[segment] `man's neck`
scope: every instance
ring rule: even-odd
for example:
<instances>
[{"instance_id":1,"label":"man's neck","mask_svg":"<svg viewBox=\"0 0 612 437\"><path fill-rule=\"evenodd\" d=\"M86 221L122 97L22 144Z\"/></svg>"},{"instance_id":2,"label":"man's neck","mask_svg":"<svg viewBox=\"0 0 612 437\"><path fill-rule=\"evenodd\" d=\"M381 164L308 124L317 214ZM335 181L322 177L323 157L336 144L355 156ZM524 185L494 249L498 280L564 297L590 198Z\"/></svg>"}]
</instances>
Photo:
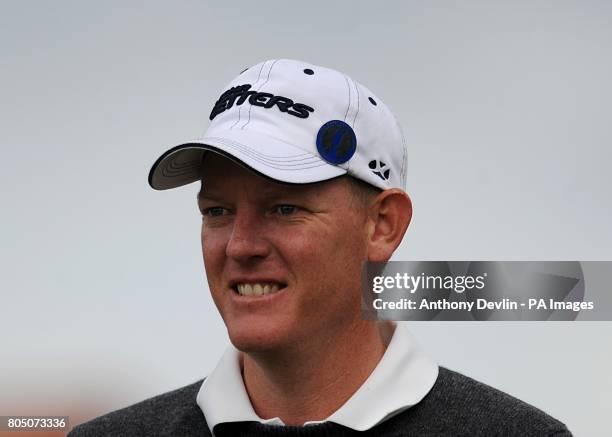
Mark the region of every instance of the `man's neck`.
<instances>
[{"instance_id":1,"label":"man's neck","mask_svg":"<svg viewBox=\"0 0 612 437\"><path fill-rule=\"evenodd\" d=\"M383 355L394 329L393 325L361 320L345 332L322 338L313 338L298 347L266 353L242 353L242 366L244 383L255 412L262 418L279 417L286 425L301 425L306 422L324 420L341 407L360 387L378 364Z\"/></svg>"}]
</instances>

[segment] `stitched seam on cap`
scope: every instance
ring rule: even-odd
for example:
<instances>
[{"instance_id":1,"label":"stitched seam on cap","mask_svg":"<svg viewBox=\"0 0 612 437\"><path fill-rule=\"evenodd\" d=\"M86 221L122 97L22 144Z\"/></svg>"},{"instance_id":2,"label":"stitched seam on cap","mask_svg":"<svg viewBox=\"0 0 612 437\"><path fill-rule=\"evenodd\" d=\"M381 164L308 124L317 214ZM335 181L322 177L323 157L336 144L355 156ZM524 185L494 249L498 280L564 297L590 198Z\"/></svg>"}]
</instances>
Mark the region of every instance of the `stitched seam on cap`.
<instances>
[{"instance_id":1,"label":"stitched seam on cap","mask_svg":"<svg viewBox=\"0 0 612 437\"><path fill-rule=\"evenodd\" d=\"M265 164L276 168L289 167L298 167L310 164L309 162L292 164L289 164L290 161L286 161L287 163L280 161L272 161L263 159L256 154L249 148L241 143L230 141L223 139L220 143L233 148L239 151L253 159ZM318 161L313 161L314 164Z\"/></svg>"},{"instance_id":2,"label":"stitched seam on cap","mask_svg":"<svg viewBox=\"0 0 612 437\"><path fill-rule=\"evenodd\" d=\"M258 92L262 90L264 86L268 83L270 78L271 72L278 60L274 60L268 72L267 77L263 84L256 90ZM248 114L248 119L246 123L240 128L241 130L245 128L250 122L250 116L253 106L254 105L250 104Z\"/></svg>"},{"instance_id":3,"label":"stitched seam on cap","mask_svg":"<svg viewBox=\"0 0 612 437\"><path fill-rule=\"evenodd\" d=\"M355 87L357 98L357 108L353 121L353 129L355 129L356 125L356 120L360 107L360 98L359 87L358 87L356 82L353 81L353 83Z\"/></svg>"},{"instance_id":4,"label":"stitched seam on cap","mask_svg":"<svg viewBox=\"0 0 612 437\"><path fill-rule=\"evenodd\" d=\"M250 146L249 149L255 154L265 159L282 162L282 161L301 160L313 157L319 159L314 155L308 152L304 152L300 154L287 156L283 156L267 155L253 149ZM238 141L222 137L205 137L198 141L204 144L209 140L211 140L223 142L232 141L238 144L243 144ZM296 147L296 146L276 137L269 136L276 141L281 142L291 147ZM305 158L298 159L303 156Z\"/></svg>"},{"instance_id":5,"label":"stitched seam on cap","mask_svg":"<svg viewBox=\"0 0 612 437\"><path fill-rule=\"evenodd\" d=\"M344 118L345 123L346 121L351 103L351 91L347 76L346 78L346 75L343 75L344 78L347 85L348 91L348 103Z\"/></svg>"},{"instance_id":6,"label":"stitched seam on cap","mask_svg":"<svg viewBox=\"0 0 612 437\"><path fill-rule=\"evenodd\" d=\"M290 164L282 166L278 165L273 165L249 153L251 150L246 146L238 142L224 140L219 142L228 147L233 148L241 152L252 159L261 163L269 167L284 171L293 170L306 169L320 167L327 164L320 160L316 165L313 161L313 165L308 165Z\"/></svg>"},{"instance_id":7,"label":"stitched seam on cap","mask_svg":"<svg viewBox=\"0 0 612 437\"><path fill-rule=\"evenodd\" d=\"M355 133L356 139L356 148L359 148L359 140L356 135L356 119L359 112L360 106L360 97L359 88L357 84L354 80L351 79L352 82L355 88L357 99L357 107L354 118L353 119L353 125L352 127ZM347 172L349 172L351 167L351 161L350 159L347 163Z\"/></svg>"},{"instance_id":8,"label":"stitched seam on cap","mask_svg":"<svg viewBox=\"0 0 612 437\"><path fill-rule=\"evenodd\" d=\"M241 116L242 104L238 110L238 118L234 124L230 127L230 131L232 129L240 122ZM261 64L260 71L259 70L257 81L256 79L255 84L260 81L261 74L265 65L267 62L267 61Z\"/></svg>"},{"instance_id":9,"label":"stitched seam on cap","mask_svg":"<svg viewBox=\"0 0 612 437\"><path fill-rule=\"evenodd\" d=\"M319 158L311 154L306 153L302 155L297 155L286 158L290 159L272 159L268 156L254 150L238 141L219 137L211 137L207 139L224 144L231 145L238 150L240 147L244 148L244 153L252 156L256 159L263 162L268 161L279 165L286 162L299 161L306 161L311 160L314 162L319 162L324 164L325 162ZM301 156L306 156L301 159L293 159Z\"/></svg>"}]
</instances>

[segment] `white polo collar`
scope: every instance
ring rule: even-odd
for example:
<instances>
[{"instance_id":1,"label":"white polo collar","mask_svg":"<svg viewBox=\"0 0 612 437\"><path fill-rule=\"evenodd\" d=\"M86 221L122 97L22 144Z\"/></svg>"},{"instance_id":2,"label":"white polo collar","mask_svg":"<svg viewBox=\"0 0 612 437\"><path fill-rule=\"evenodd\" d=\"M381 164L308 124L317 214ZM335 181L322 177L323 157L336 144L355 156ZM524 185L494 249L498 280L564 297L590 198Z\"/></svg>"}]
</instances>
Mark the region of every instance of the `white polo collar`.
<instances>
[{"instance_id":1,"label":"white polo collar","mask_svg":"<svg viewBox=\"0 0 612 437\"><path fill-rule=\"evenodd\" d=\"M360 388L335 412L325 420L305 422L304 426L326 422L333 422L358 431L364 431L420 402L434 385L438 375L438 365L423 351L405 326L398 324L391 340L380 362ZM227 422L254 421L266 424L284 426L280 418L262 419L254 411L244 385L239 362L240 352L230 344L214 370L204 381L197 396L197 403L204 414L211 433L217 424Z\"/></svg>"}]
</instances>

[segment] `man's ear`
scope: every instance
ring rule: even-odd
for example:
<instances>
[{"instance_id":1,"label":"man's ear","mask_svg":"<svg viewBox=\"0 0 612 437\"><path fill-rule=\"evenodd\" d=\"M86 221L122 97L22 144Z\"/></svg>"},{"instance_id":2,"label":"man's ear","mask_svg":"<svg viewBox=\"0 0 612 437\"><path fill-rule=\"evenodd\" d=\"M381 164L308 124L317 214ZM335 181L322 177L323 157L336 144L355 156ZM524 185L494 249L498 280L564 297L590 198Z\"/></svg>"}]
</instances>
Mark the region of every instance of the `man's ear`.
<instances>
[{"instance_id":1,"label":"man's ear","mask_svg":"<svg viewBox=\"0 0 612 437\"><path fill-rule=\"evenodd\" d=\"M381 192L375 198L371 200L369 207L368 236L368 261L374 261L379 262L388 261L395 250L400 244L412 218L412 203L408 195L403 191L399 189L389 189Z\"/></svg>"}]
</instances>

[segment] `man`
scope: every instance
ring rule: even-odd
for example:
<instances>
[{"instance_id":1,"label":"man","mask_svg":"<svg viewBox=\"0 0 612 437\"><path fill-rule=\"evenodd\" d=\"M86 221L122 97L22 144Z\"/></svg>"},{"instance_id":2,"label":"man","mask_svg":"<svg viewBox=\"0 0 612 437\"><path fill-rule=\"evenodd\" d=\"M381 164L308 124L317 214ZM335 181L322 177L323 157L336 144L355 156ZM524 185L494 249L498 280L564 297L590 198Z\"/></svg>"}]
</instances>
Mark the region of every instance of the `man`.
<instances>
[{"instance_id":1,"label":"man","mask_svg":"<svg viewBox=\"0 0 612 437\"><path fill-rule=\"evenodd\" d=\"M402 326L361 318L361 270L366 261L387 261L401 241L412 217L412 204L405 191L406 151L400 128L389 109L371 91L340 72L294 60L269 60L247 69L226 87L210 113L211 124L204 138L168 150L153 166L148 181L154 189L166 189L201 180L198 202L202 215L202 250L209 287L232 343L212 374L202 381L107 415L75 428L71 435L210 435L220 436L364 435L381 436L570 435L565 426L546 414L503 393L447 369L441 368L425 354Z\"/></svg>"}]
</instances>

